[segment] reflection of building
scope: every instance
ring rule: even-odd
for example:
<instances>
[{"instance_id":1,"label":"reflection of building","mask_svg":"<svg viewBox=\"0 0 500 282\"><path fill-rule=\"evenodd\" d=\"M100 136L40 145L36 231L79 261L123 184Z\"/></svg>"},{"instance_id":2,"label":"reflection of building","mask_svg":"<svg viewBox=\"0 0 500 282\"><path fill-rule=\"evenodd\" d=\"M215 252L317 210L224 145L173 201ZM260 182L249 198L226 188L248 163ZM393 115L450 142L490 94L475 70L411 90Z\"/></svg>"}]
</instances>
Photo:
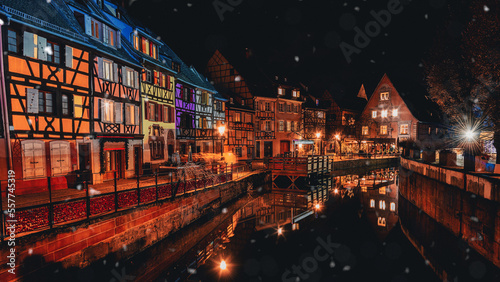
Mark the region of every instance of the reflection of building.
<instances>
[{"instance_id":1,"label":"reflection of building","mask_svg":"<svg viewBox=\"0 0 500 282\"><path fill-rule=\"evenodd\" d=\"M397 213L398 209L398 188L395 180L397 176L393 169L384 169L382 170L377 170L374 174L367 176L359 180L360 186L359 193L365 213L370 223L373 227L380 239L383 240L397 223L398 219Z\"/></svg>"}]
</instances>

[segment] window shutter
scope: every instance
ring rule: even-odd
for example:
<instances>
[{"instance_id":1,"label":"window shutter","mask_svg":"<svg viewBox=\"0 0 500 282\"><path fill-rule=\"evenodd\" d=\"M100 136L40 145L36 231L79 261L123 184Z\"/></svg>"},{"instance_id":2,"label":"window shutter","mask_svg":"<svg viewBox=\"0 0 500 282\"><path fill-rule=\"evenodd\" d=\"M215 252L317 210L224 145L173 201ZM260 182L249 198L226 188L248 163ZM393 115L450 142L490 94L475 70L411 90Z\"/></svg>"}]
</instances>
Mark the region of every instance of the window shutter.
<instances>
[{"instance_id":1,"label":"window shutter","mask_svg":"<svg viewBox=\"0 0 500 282\"><path fill-rule=\"evenodd\" d=\"M117 83L119 83L118 70L118 65L115 63L113 63L113 81ZM123 81L122 82L123 84Z\"/></svg>"},{"instance_id":2,"label":"window shutter","mask_svg":"<svg viewBox=\"0 0 500 282\"><path fill-rule=\"evenodd\" d=\"M144 104L145 110L144 108L145 116L145 120L150 120L149 106L149 102L146 101Z\"/></svg>"},{"instance_id":3,"label":"window shutter","mask_svg":"<svg viewBox=\"0 0 500 282\"><path fill-rule=\"evenodd\" d=\"M34 50L35 46L34 41L34 34L29 32L25 31L23 35L23 55L29 57L34 58L35 56Z\"/></svg>"},{"instance_id":4,"label":"window shutter","mask_svg":"<svg viewBox=\"0 0 500 282\"><path fill-rule=\"evenodd\" d=\"M66 67L71 68L73 67L73 48L69 46L66 45L65 48L65 63Z\"/></svg>"},{"instance_id":5,"label":"window shutter","mask_svg":"<svg viewBox=\"0 0 500 282\"><path fill-rule=\"evenodd\" d=\"M121 48L121 32L122 31L118 30L116 32L116 44L117 48Z\"/></svg>"},{"instance_id":6,"label":"window shutter","mask_svg":"<svg viewBox=\"0 0 500 282\"><path fill-rule=\"evenodd\" d=\"M133 109L131 105L127 104L125 110L125 117L126 121L125 119L126 124L131 125L129 124L133 124L131 120L131 112Z\"/></svg>"},{"instance_id":7,"label":"window shutter","mask_svg":"<svg viewBox=\"0 0 500 282\"><path fill-rule=\"evenodd\" d=\"M98 64L98 77L102 78L104 77L103 68L103 61L101 57L99 57L97 58Z\"/></svg>"},{"instance_id":8,"label":"window shutter","mask_svg":"<svg viewBox=\"0 0 500 282\"><path fill-rule=\"evenodd\" d=\"M139 106L134 106L134 112L135 110L134 115L135 119L134 123L135 125L139 125Z\"/></svg>"},{"instance_id":9,"label":"window shutter","mask_svg":"<svg viewBox=\"0 0 500 282\"><path fill-rule=\"evenodd\" d=\"M122 66L121 68L122 84L129 86L133 86L131 85L129 85L129 81L127 81L126 75L127 75L126 71L125 66Z\"/></svg>"},{"instance_id":10,"label":"window shutter","mask_svg":"<svg viewBox=\"0 0 500 282\"><path fill-rule=\"evenodd\" d=\"M84 16L85 24L85 33L88 35L92 36L92 30L91 25L92 27L91 17L90 17L87 15Z\"/></svg>"},{"instance_id":11,"label":"window shutter","mask_svg":"<svg viewBox=\"0 0 500 282\"><path fill-rule=\"evenodd\" d=\"M138 72L134 71L134 87L137 89L139 89L139 85Z\"/></svg>"},{"instance_id":12,"label":"window shutter","mask_svg":"<svg viewBox=\"0 0 500 282\"><path fill-rule=\"evenodd\" d=\"M115 103L115 119L115 123L121 124L124 121L122 120L123 110L122 103Z\"/></svg>"},{"instance_id":13,"label":"window shutter","mask_svg":"<svg viewBox=\"0 0 500 282\"><path fill-rule=\"evenodd\" d=\"M47 46L47 42L46 38L39 36L38 37L37 49L38 55L38 59L46 61L47 59L47 52L45 49ZM53 50L52 51L53 53Z\"/></svg>"}]
</instances>

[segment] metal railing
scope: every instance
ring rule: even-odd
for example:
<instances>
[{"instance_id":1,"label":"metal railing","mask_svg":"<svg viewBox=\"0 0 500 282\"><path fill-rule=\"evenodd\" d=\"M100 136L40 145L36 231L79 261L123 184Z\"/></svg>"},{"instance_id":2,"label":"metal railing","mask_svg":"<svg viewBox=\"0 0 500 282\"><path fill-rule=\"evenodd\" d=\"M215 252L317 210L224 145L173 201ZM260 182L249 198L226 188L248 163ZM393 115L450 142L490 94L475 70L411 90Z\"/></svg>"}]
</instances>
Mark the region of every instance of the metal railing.
<instances>
[{"instance_id":1,"label":"metal railing","mask_svg":"<svg viewBox=\"0 0 500 282\"><path fill-rule=\"evenodd\" d=\"M46 28L50 29L54 31L82 41L84 42L88 42L88 38L76 33L60 27L54 24L45 21L15 9L4 5L2 5L2 8L9 13L10 13L23 19L30 21L39 25Z\"/></svg>"},{"instance_id":2,"label":"metal railing","mask_svg":"<svg viewBox=\"0 0 500 282\"><path fill-rule=\"evenodd\" d=\"M16 196L16 205L15 212L6 210L5 197L8 187L0 182L0 190L3 197L1 219L1 239L5 238L8 223L15 221L16 227L16 234L38 232L80 223L88 220L150 204L172 200L178 197L198 192L233 180L233 176L241 176L244 171L252 170L246 165L218 165L201 166L201 174L188 175L182 171L156 172L148 176L137 177L133 179L118 179L115 171L113 180L107 183L92 185L86 180L78 184L79 189L69 189L53 190L52 176L47 178L47 184L48 192ZM22 196L28 196L39 195L39 199L20 207ZM61 192L73 192L69 194L62 193L55 200L54 193Z\"/></svg>"}]
</instances>

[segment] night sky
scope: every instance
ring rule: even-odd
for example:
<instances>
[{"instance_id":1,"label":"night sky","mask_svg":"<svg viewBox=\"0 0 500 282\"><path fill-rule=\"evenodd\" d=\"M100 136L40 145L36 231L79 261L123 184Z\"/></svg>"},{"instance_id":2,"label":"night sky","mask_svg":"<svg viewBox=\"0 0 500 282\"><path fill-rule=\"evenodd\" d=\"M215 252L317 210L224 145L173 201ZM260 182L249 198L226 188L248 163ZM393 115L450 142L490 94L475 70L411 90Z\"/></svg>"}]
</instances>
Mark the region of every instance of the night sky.
<instances>
[{"instance_id":1,"label":"night sky","mask_svg":"<svg viewBox=\"0 0 500 282\"><path fill-rule=\"evenodd\" d=\"M416 84L423 85L424 71L422 65L435 39L438 30L446 30L451 34L460 34L461 22L449 23L449 5L461 5L451 1L441 0L403 1L397 6L400 12L392 15L386 27L380 26L380 31L375 30L368 44L359 49L360 54L352 54L349 64L339 46L342 41L355 47L354 39L356 26L363 31L369 22L375 20L370 11L378 12L387 9L396 0L372 1L360 0L350 1L246 0L135 0L131 0L130 14L161 37L187 64L191 64L204 73L208 60L217 48L224 53L243 53L246 47L251 50L254 58L267 72L283 75L319 89L326 88L342 94L357 92L363 82L369 95L384 73L388 73L389 77L399 76ZM213 3L221 3L233 11L224 11L222 21Z\"/></svg>"}]
</instances>

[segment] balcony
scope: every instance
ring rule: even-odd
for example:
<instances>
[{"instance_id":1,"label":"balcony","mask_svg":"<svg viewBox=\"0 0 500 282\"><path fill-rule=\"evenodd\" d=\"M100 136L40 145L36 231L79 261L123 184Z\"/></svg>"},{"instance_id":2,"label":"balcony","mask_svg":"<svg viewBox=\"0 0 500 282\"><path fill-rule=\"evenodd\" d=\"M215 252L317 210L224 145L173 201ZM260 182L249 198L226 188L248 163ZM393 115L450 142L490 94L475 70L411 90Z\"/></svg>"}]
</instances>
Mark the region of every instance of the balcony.
<instances>
[{"instance_id":1,"label":"balcony","mask_svg":"<svg viewBox=\"0 0 500 282\"><path fill-rule=\"evenodd\" d=\"M275 115L274 112L262 111L258 111L257 113L257 117L262 120L273 119Z\"/></svg>"},{"instance_id":2,"label":"balcony","mask_svg":"<svg viewBox=\"0 0 500 282\"><path fill-rule=\"evenodd\" d=\"M259 131L257 132L256 133L256 139L274 139L275 137L275 132L273 131Z\"/></svg>"}]
</instances>

